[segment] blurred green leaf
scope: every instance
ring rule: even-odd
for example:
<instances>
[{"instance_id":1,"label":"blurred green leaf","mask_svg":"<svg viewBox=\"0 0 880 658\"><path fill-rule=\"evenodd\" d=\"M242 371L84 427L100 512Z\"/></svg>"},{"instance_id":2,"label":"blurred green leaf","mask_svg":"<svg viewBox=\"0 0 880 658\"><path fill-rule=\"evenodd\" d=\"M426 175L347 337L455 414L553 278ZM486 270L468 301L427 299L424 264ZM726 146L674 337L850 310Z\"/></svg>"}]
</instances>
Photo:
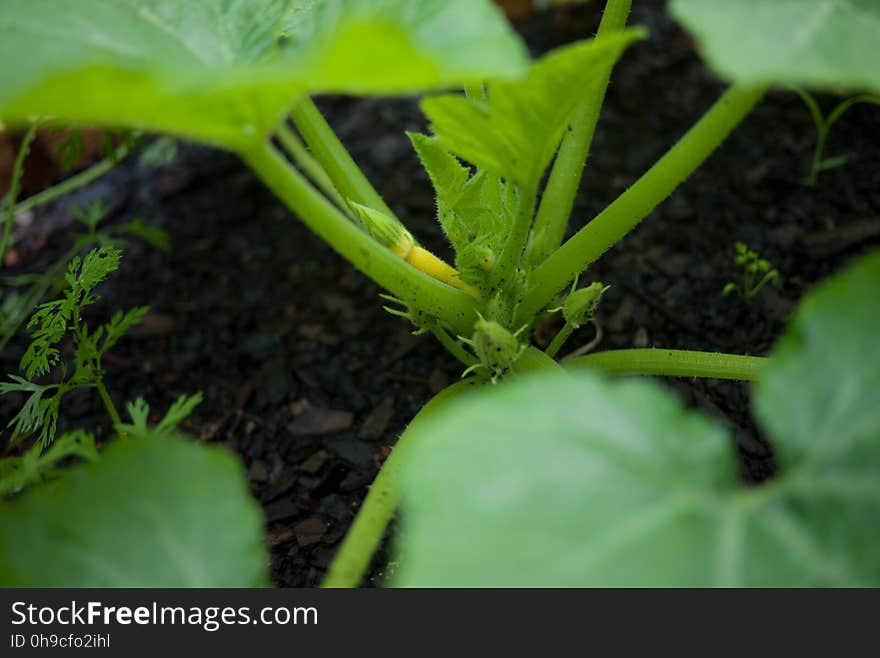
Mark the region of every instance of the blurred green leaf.
<instances>
[{"instance_id":1,"label":"blurred green leaf","mask_svg":"<svg viewBox=\"0 0 880 658\"><path fill-rule=\"evenodd\" d=\"M880 39L880 2L874 0L702 0L672 0L670 8L674 16L696 36L700 47L709 64L722 76L743 83L777 83L829 89L847 88L880 90L880 59L877 55L877 44Z\"/></svg>"},{"instance_id":2,"label":"blurred green leaf","mask_svg":"<svg viewBox=\"0 0 880 658\"><path fill-rule=\"evenodd\" d=\"M51 484L34 489L11 502L0 504L0 586L38 587L255 587L267 584L267 556L263 541L263 522L259 508L250 495L240 464L226 450L196 444L182 438L155 433L141 438L117 439L96 462L74 467Z\"/></svg>"},{"instance_id":3,"label":"blurred green leaf","mask_svg":"<svg viewBox=\"0 0 880 658\"><path fill-rule=\"evenodd\" d=\"M31 484L57 476L60 471L55 467L62 461L71 457L93 460L97 458L97 452L92 435L82 430L76 430L60 436L45 452L41 443L37 442L20 457L7 457L0 460L0 498L20 491Z\"/></svg>"},{"instance_id":4,"label":"blurred green leaf","mask_svg":"<svg viewBox=\"0 0 880 658\"><path fill-rule=\"evenodd\" d=\"M0 60L16 62L0 69L0 118L9 123L22 123L34 115L103 125L145 128L239 148L265 138L297 96L305 92L402 93L521 73L528 60L523 45L490 0L199 0L81 0L69 4L50 0L5 0L0 7Z\"/></svg>"},{"instance_id":5,"label":"blurred green leaf","mask_svg":"<svg viewBox=\"0 0 880 658\"><path fill-rule=\"evenodd\" d=\"M414 430L403 472L403 517L397 585L410 586L880 586L880 404L880 350L875 349L879 316L880 252L864 260L809 295L763 373L755 395L756 413L777 451L782 473L763 485L747 489L738 485L732 439L717 425L684 408L659 386L645 381L607 381L592 375L537 374L476 393L456 403Z\"/></svg>"}]
</instances>

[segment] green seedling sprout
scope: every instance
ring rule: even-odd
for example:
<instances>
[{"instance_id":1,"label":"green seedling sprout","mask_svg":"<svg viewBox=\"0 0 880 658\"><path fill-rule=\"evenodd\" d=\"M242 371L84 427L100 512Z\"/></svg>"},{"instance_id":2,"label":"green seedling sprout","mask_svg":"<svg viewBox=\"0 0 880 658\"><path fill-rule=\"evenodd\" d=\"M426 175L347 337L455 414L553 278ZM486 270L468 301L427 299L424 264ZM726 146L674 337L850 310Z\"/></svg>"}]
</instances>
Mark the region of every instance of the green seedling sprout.
<instances>
[{"instance_id":1,"label":"green seedling sprout","mask_svg":"<svg viewBox=\"0 0 880 658\"><path fill-rule=\"evenodd\" d=\"M768 283L779 286L780 275L777 269L767 260L761 257L756 251L752 250L743 242L737 242L735 247L736 251L734 262L742 268L742 279L740 283L728 282L722 290L722 295L726 296L735 293L746 303L750 303Z\"/></svg>"},{"instance_id":2,"label":"green seedling sprout","mask_svg":"<svg viewBox=\"0 0 880 658\"><path fill-rule=\"evenodd\" d=\"M872 94L860 94L847 98L835 106L826 116L813 95L801 88L796 88L795 90L807 107L814 122L816 130L816 142L811 163L810 173L804 180L805 184L811 187L817 185L819 173L840 167L846 164L849 156L824 157L825 150L829 133L833 125L842 117L844 113L856 104L867 103L880 105L880 96Z\"/></svg>"},{"instance_id":3,"label":"green seedling sprout","mask_svg":"<svg viewBox=\"0 0 880 658\"><path fill-rule=\"evenodd\" d=\"M465 370L461 375L462 379L472 372L482 370L486 372L494 384L510 370L522 355L526 347L519 341L519 335L527 328L524 326L512 333L496 322L479 316L474 328L474 332L471 338L459 337L459 339L471 347L476 357L476 362Z\"/></svg>"},{"instance_id":4,"label":"green seedling sprout","mask_svg":"<svg viewBox=\"0 0 880 658\"><path fill-rule=\"evenodd\" d=\"M121 425L121 419L105 385L102 361L104 354L112 348L133 325L139 324L149 308L143 306L116 312L108 322L92 330L82 319L82 310L99 300L94 289L119 267L122 252L114 247L102 247L90 251L84 258L76 257L69 263L65 277L68 287L61 298L40 304L27 325L32 339L20 361L20 369L25 377L10 375L10 382L0 383L0 395L19 392L27 395L26 402L8 424L12 429L12 441L16 442L30 435L38 436L40 446L45 448L53 443L62 398L73 390L95 388L98 393L113 424ZM62 361L60 343L67 338L73 341L73 357L70 363ZM58 383L45 384L35 381L53 371L60 377Z\"/></svg>"}]
</instances>

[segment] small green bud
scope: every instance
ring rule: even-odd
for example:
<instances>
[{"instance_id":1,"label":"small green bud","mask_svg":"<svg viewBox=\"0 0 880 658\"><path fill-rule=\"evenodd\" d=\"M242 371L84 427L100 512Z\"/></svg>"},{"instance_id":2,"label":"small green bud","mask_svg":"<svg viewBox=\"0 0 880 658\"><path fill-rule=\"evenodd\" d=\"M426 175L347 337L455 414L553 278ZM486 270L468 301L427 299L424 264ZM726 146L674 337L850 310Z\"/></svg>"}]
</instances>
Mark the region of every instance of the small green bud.
<instances>
[{"instance_id":1,"label":"small green bud","mask_svg":"<svg viewBox=\"0 0 880 658\"><path fill-rule=\"evenodd\" d=\"M524 346L520 344L516 334L509 331L497 322L480 317L475 324L475 330L471 342L475 353L480 362L492 375L493 380L507 371L516 361L524 350Z\"/></svg>"},{"instance_id":2,"label":"small green bud","mask_svg":"<svg viewBox=\"0 0 880 658\"><path fill-rule=\"evenodd\" d=\"M496 258L494 251L489 246L479 246L474 249L473 258L479 268L486 272L491 272L495 266Z\"/></svg>"},{"instance_id":3,"label":"small green bud","mask_svg":"<svg viewBox=\"0 0 880 658\"><path fill-rule=\"evenodd\" d=\"M410 233L399 221L381 212L353 201L348 201L355 213L363 228L375 239L381 244L403 258L407 256L415 245L414 238Z\"/></svg>"},{"instance_id":4,"label":"small green bud","mask_svg":"<svg viewBox=\"0 0 880 658\"><path fill-rule=\"evenodd\" d=\"M604 285L600 282L596 282L574 291L568 295L563 306L563 315L569 324L577 328L590 321L604 293L610 286Z\"/></svg>"}]
</instances>

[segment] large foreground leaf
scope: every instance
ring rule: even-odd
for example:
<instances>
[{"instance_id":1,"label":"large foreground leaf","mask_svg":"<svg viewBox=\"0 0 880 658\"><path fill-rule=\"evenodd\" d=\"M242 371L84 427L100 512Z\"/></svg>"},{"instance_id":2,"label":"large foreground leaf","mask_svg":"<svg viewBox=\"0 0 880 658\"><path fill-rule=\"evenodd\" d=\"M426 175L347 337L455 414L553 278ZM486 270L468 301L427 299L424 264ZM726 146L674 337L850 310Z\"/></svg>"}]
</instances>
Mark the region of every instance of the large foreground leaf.
<instances>
[{"instance_id":1,"label":"large foreground leaf","mask_svg":"<svg viewBox=\"0 0 880 658\"><path fill-rule=\"evenodd\" d=\"M519 73L528 62L522 44L488 0L169 0L4 0L0 9L0 117L7 122L21 122L36 114L86 122L143 127L237 147L265 137L298 94L314 91L397 93Z\"/></svg>"},{"instance_id":2,"label":"large foreground leaf","mask_svg":"<svg viewBox=\"0 0 880 658\"><path fill-rule=\"evenodd\" d=\"M875 254L810 295L762 376L756 395L757 413L779 455L782 474L762 486L747 489L738 484L731 440L721 428L681 406L659 387L644 381L610 382L591 375L539 374L478 393L449 407L416 430L404 470L403 518L398 585L592 586L597 585L751 586L880 585L880 403L880 351L876 347L876 328L880 313L876 284L880 279L880 254Z\"/></svg>"},{"instance_id":3,"label":"large foreground leaf","mask_svg":"<svg viewBox=\"0 0 880 658\"><path fill-rule=\"evenodd\" d=\"M709 63L723 76L746 83L784 83L827 88L842 87L880 89L880 60L876 47L880 39L880 1L867 0L672 0L671 11L698 39L701 48Z\"/></svg>"},{"instance_id":4,"label":"large foreground leaf","mask_svg":"<svg viewBox=\"0 0 880 658\"><path fill-rule=\"evenodd\" d=\"M96 462L71 468L63 478L37 488L12 502L0 503L0 586L50 587L255 587L267 583L262 515L248 492L240 465L229 454L218 448L201 446L180 438L151 435L135 439L118 439Z\"/></svg>"}]
</instances>

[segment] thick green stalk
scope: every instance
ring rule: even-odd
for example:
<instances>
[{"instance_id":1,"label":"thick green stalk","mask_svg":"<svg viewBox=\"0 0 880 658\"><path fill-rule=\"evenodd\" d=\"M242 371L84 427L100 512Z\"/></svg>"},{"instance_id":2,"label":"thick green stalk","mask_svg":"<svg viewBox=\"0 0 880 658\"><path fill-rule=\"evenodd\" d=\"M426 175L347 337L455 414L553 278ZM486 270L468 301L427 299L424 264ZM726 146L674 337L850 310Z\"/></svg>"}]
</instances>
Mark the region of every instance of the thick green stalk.
<instances>
[{"instance_id":1,"label":"thick green stalk","mask_svg":"<svg viewBox=\"0 0 880 658\"><path fill-rule=\"evenodd\" d=\"M298 137L286 124L282 124L277 132L278 139L285 151L290 155L303 171L321 190L327 197L334 201L339 208L345 211L348 207L345 200L336 188L326 172L320 164L308 150Z\"/></svg>"},{"instance_id":2,"label":"thick green stalk","mask_svg":"<svg viewBox=\"0 0 880 658\"><path fill-rule=\"evenodd\" d=\"M354 161L346 149L310 98L306 96L292 108L290 116L314 156L329 176L336 188L347 198L394 217L393 213Z\"/></svg>"},{"instance_id":3,"label":"thick green stalk","mask_svg":"<svg viewBox=\"0 0 880 658\"><path fill-rule=\"evenodd\" d=\"M646 348L637 349L610 350L578 357L565 362L565 368L589 368L598 370L608 375L651 375L685 377L696 377L748 381L757 380L767 358L710 352Z\"/></svg>"},{"instance_id":4,"label":"thick green stalk","mask_svg":"<svg viewBox=\"0 0 880 658\"><path fill-rule=\"evenodd\" d=\"M414 431L429 417L462 393L478 385L472 380L466 380L455 384L445 389L426 404L411 422L384 463L372 485L357 515L329 569L322 586L329 588L351 588L359 585L397 507L399 500L399 473Z\"/></svg>"},{"instance_id":5,"label":"thick green stalk","mask_svg":"<svg viewBox=\"0 0 880 658\"><path fill-rule=\"evenodd\" d=\"M358 269L406 303L442 320L456 332L465 335L470 333L476 319L474 299L464 292L448 286L416 269L390 250L382 246L353 223L319 192L269 144L262 144L242 152L241 156L271 190L315 232Z\"/></svg>"},{"instance_id":6,"label":"thick green stalk","mask_svg":"<svg viewBox=\"0 0 880 658\"><path fill-rule=\"evenodd\" d=\"M588 96L576 112L555 159L547 185L544 191L535 224L537 230L544 229L540 260L542 260L559 247L564 237L584 168L589 152L611 75L609 68L590 90ZM631 0L608 0L596 37L601 37L624 29L631 6Z\"/></svg>"},{"instance_id":7,"label":"thick green stalk","mask_svg":"<svg viewBox=\"0 0 880 658\"><path fill-rule=\"evenodd\" d=\"M710 109L669 151L634 184L538 267L530 276L530 287L518 311L516 324L525 324L578 274L598 258L632 229L675 190L720 144L743 119L766 92L766 87L749 87L733 85Z\"/></svg>"}]
</instances>

